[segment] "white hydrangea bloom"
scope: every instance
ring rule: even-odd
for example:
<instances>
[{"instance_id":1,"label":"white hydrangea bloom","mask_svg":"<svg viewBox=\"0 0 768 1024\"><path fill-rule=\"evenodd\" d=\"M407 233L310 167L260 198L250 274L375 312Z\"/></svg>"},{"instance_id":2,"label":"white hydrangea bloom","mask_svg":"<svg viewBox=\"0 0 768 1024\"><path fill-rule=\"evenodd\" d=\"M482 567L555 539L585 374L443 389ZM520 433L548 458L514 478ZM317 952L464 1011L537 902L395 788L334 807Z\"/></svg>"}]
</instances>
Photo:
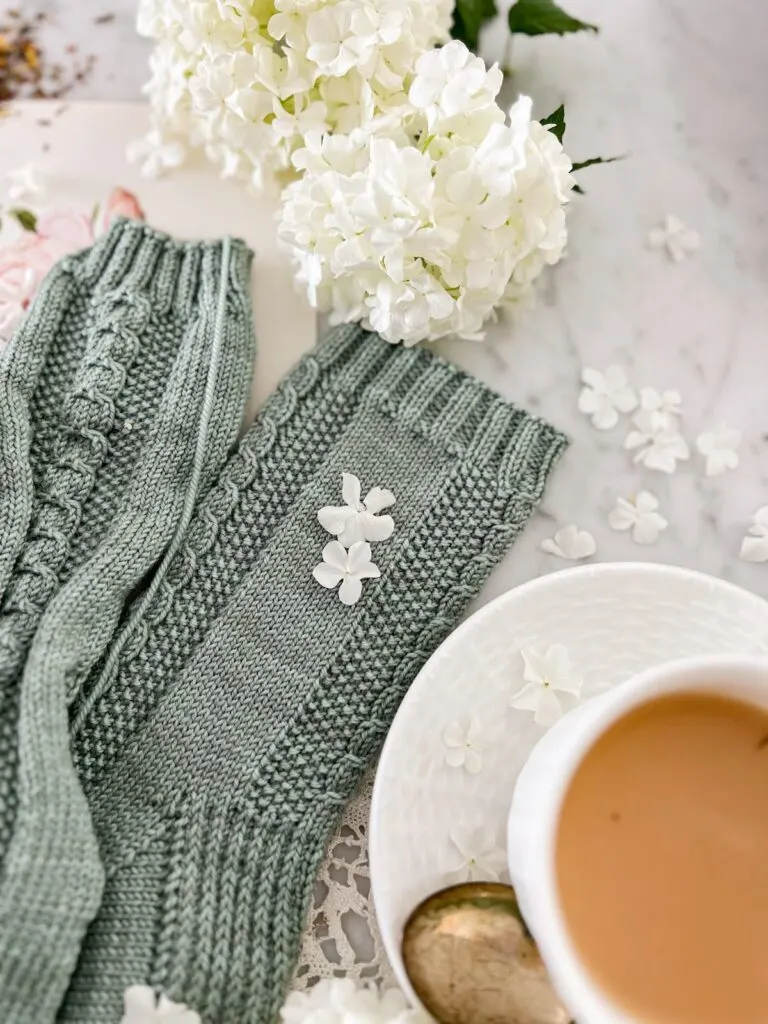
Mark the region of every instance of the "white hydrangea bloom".
<instances>
[{"instance_id":1,"label":"white hydrangea bloom","mask_svg":"<svg viewBox=\"0 0 768 1024\"><path fill-rule=\"evenodd\" d=\"M409 92L409 99L416 110L425 114L429 131L433 133L446 133L452 129L457 118L465 118L492 107L502 85L503 75L497 64L488 70L483 60L473 55L462 42L454 40L445 46L425 52L416 62L414 79Z\"/></svg>"},{"instance_id":2,"label":"white hydrangea bloom","mask_svg":"<svg viewBox=\"0 0 768 1024\"><path fill-rule=\"evenodd\" d=\"M564 207L573 186L569 162L555 136L530 119L530 101L525 96L515 104L507 121L494 101L495 86L486 90L471 65L477 59L458 41L440 50L451 69L471 68L474 78L463 109L458 98L447 98L442 64L425 55L410 90L425 108L404 107L398 115L344 135L322 136L311 134L292 160L304 177L285 188L279 233L292 252L299 280L314 307L330 313L333 322L359 321L390 341L410 345L452 334L471 339L482 337L483 325L500 302L519 297L546 265L558 262L567 240ZM482 94L485 108L475 106Z\"/></svg>"},{"instance_id":3,"label":"white hydrangea bloom","mask_svg":"<svg viewBox=\"0 0 768 1024\"><path fill-rule=\"evenodd\" d=\"M290 157L308 130L349 131L403 104L417 58L429 48L448 39L454 5L450 0L226 0L140 0L137 22L139 33L158 41L151 60L151 78L145 90L152 102L153 124L148 146L153 152L183 141L200 148L228 174L260 185L266 176L290 168ZM169 162L144 156L144 168L158 172Z\"/></svg>"}]
</instances>

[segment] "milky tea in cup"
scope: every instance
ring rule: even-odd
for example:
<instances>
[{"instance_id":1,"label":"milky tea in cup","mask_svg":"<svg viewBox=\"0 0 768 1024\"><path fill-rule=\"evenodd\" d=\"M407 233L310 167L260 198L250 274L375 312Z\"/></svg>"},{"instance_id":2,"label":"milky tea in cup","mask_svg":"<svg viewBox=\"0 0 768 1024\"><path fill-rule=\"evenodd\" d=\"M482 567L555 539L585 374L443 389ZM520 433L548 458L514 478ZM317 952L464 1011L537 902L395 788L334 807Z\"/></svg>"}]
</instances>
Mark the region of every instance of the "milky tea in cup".
<instances>
[{"instance_id":1,"label":"milky tea in cup","mask_svg":"<svg viewBox=\"0 0 768 1024\"><path fill-rule=\"evenodd\" d=\"M757 1024L768 1021L768 710L727 696L728 680L723 678L721 691L662 693L628 710L596 738L579 762L564 793L555 834L554 860L557 894L563 921L582 964L600 990L632 1020L649 1024Z\"/></svg>"}]
</instances>

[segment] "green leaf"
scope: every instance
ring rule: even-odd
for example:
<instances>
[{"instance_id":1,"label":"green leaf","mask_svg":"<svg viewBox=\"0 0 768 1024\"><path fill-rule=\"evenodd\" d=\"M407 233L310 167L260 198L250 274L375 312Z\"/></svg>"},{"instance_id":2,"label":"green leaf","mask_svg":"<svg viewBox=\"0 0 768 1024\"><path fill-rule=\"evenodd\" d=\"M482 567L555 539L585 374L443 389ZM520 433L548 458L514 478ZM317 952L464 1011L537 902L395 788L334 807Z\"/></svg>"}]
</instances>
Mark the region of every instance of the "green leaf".
<instances>
[{"instance_id":1,"label":"green leaf","mask_svg":"<svg viewBox=\"0 0 768 1024\"><path fill-rule=\"evenodd\" d=\"M26 209L14 208L8 211L9 215L15 218L22 228L26 231L31 232L35 232L37 224L37 216L31 211Z\"/></svg>"},{"instance_id":2,"label":"green leaf","mask_svg":"<svg viewBox=\"0 0 768 1024\"><path fill-rule=\"evenodd\" d=\"M562 145L562 143L566 127L564 106L562 103L552 114L542 119L541 124L549 129Z\"/></svg>"},{"instance_id":3,"label":"green leaf","mask_svg":"<svg viewBox=\"0 0 768 1024\"><path fill-rule=\"evenodd\" d=\"M477 49L479 34L483 24L495 16L497 12L495 0L456 0L452 33L453 38L461 40L473 51Z\"/></svg>"},{"instance_id":4,"label":"green leaf","mask_svg":"<svg viewBox=\"0 0 768 1024\"><path fill-rule=\"evenodd\" d=\"M593 165L611 163L623 159L623 156L616 156L608 158L598 157L590 158L586 160L572 163L572 172L578 171Z\"/></svg>"},{"instance_id":5,"label":"green leaf","mask_svg":"<svg viewBox=\"0 0 768 1024\"><path fill-rule=\"evenodd\" d=\"M590 158L586 160L573 163L571 168L572 172L581 170L587 167L602 164L606 164L618 161L625 158L620 155L608 158L598 157ZM579 194L585 194L585 190L577 183L572 190Z\"/></svg>"},{"instance_id":6,"label":"green leaf","mask_svg":"<svg viewBox=\"0 0 768 1024\"><path fill-rule=\"evenodd\" d=\"M598 32L598 26L575 18L567 13L552 0L519 0L510 8L508 17L510 32L532 36L546 34L563 34L587 30Z\"/></svg>"}]
</instances>

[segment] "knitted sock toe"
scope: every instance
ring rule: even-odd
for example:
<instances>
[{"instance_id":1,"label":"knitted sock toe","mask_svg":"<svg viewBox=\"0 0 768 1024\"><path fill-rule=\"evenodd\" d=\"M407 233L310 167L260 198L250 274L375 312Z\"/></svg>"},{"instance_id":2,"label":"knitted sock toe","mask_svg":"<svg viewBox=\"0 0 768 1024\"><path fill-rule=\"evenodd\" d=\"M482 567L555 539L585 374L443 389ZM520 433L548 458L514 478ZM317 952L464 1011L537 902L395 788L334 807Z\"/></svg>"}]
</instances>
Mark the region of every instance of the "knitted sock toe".
<instances>
[{"instance_id":1,"label":"knitted sock toe","mask_svg":"<svg viewBox=\"0 0 768 1024\"><path fill-rule=\"evenodd\" d=\"M78 718L74 750L107 873L104 901L87 935L60 1019L75 1024L99 1024L118 1017L123 991L129 984L148 983L196 1009L208 1024L264 1024L275 1019L295 958L307 897L332 824L382 739L410 682L526 522L565 443L563 437L427 351L396 349L360 331L339 358L328 358L323 344L300 365L275 400L279 407L299 379L309 381L302 400L314 410L292 431L290 414L275 426L272 402L199 512L169 588L147 612L135 646L125 649L116 672ZM395 492L395 534L372 550L382 578L365 581L361 599L349 607L311 576L329 536L317 522L317 509L338 502L343 471ZM279 491L279 516L265 513Z\"/></svg>"},{"instance_id":2,"label":"knitted sock toe","mask_svg":"<svg viewBox=\"0 0 768 1024\"><path fill-rule=\"evenodd\" d=\"M122 222L91 250L70 260L70 272L89 296L90 318L78 306L64 315L74 319L69 332L86 334L80 365L63 399L53 441L40 449L30 526L6 592L1 626L0 677L4 685L0 752L4 837L13 829L0 892L0 1019L20 1023L53 1020L77 955L77 943L56 944L60 929L83 931L98 906L103 879L85 802L69 754L67 706L81 679L103 655L127 598L158 562L177 530L183 531L195 497L208 489L236 436L249 387L254 349L249 297L250 254L241 243L178 243L134 222ZM65 832L73 837L68 849L55 856L56 840ZM48 958L37 955L43 944Z\"/></svg>"}]
</instances>

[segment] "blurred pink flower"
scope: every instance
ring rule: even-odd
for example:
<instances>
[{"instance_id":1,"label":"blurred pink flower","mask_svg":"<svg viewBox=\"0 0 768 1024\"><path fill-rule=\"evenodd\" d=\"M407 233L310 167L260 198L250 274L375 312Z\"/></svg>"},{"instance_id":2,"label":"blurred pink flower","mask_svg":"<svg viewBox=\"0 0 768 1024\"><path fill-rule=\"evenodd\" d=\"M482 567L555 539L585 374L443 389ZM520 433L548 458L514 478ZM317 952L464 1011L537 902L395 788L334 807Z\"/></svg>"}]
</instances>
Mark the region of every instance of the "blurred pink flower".
<instances>
[{"instance_id":1,"label":"blurred pink flower","mask_svg":"<svg viewBox=\"0 0 768 1024\"><path fill-rule=\"evenodd\" d=\"M38 238L49 243L51 250L58 251L61 256L71 253L88 246L93 243L94 237L93 228L87 216L70 208L54 209L41 214L37 222L35 234Z\"/></svg>"},{"instance_id":2,"label":"blurred pink flower","mask_svg":"<svg viewBox=\"0 0 768 1024\"><path fill-rule=\"evenodd\" d=\"M136 196L131 192L121 187L115 187L105 203L102 214L98 219L97 234L101 234L108 229L114 219L119 216L141 220L145 220L145 214Z\"/></svg>"},{"instance_id":3,"label":"blurred pink flower","mask_svg":"<svg viewBox=\"0 0 768 1024\"><path fill-rule=\"evenodd\" d=\"M39 279L34 269L26 264L22 258L3 259L4 254L0 253L0 346L9 338L22 318L38 286Z\"/></svg>"},{"instance_id":4,"label":"blurred pink flower","mask_svg":"<svg viewBox=\"0 0 768 1024\"><path fill-rule=\"evenodd\" d=\"M117 216L144 220L144 213L136 197L125 189L117 187L110 194L97 221L96 231L91 220L85 215L70 208L50 210L40 215L33 232L26 232L12 245L0 249L0 346L13 332L29 306L42 280L54 264L63 257L91 245L96 234L104 233Z\"/></svg>"}]
</instances>

